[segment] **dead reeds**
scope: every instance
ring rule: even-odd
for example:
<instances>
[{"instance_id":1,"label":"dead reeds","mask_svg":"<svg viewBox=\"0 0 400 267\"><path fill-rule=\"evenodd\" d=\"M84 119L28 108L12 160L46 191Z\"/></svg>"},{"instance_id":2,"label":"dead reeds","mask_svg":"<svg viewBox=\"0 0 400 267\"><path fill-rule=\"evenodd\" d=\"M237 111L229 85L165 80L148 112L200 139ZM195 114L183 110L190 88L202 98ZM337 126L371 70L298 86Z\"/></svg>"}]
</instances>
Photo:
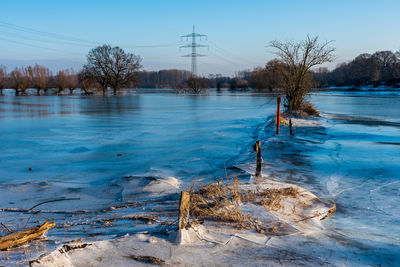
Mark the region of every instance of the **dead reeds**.
<instances>
[{"instance_id":1,"label":"dead reeds","mask_svg":"<svg viewBox=\"0 0 400 267\"><path fill-rule=\"evenodd\" d=\"M293 187L288 187L276 189L255 190L239 191L238 178L234 178L231 184L224 183L222 179L214 183L200 186L197 191L191 190L191 197L190 214L194 220L212 220L220 222L225 222L233 224L237 229L254 229L261 233L275 231L276 227L271 225L267 226L262 224L260 220L247 213L244 213L241 208L243 203L250 203L262 206L268 210L278 211L284 207L283 200L289 197L296 197L298 193L297 189Z\"/></svg>"}]
</instances>

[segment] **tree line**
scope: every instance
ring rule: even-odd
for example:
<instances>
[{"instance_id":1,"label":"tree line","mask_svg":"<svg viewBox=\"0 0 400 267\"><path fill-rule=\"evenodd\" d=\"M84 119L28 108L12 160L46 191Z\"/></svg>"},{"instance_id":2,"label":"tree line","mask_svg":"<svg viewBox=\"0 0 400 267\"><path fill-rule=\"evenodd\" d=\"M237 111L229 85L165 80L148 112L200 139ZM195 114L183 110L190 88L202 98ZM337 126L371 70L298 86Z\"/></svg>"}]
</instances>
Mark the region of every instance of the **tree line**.
<instances>
[{"instance_id":1,"label":"tree line","mask_svg":"<svg viewBox=\"0 0 400 267\"><path fill-rule=\"evenodd\" d=\"M173 88L180 89L189 88L191 92L197 93L206 88L229 88L233 90L250 88L258 90L276 91L283 90L288 81L288 72L294 73L289 61L281 60L285 53L298 51L300 43L295 44L294 50L282 52L277 58L267 62L265 66L236 72L233 78L220 75L211 75L207 77L192 77L189 71L176 69L155 71L143 71L140 57L131 53L127 53L120 48L107 45L100 46L93 49L87 54L87 62L81 71L75 71L71 69L60 70L54 74L44 66L38 65L16 68L8 73L5 67L0 66L0 94L3 94L3 88L14 88L16 96L26 94L29 88L34 88L37 94L46 93L51 88L57 95L67 91L71 94L79 87L85 95L95 92L106 94L109 89L116 95L121 88ZM376 86L383 85L400 87L400 51L395 53L390 51L380 51L372 54L361 54L348 63L342 63L336 68L330 71L326 67L315 70L308 69L302 76L302 84L307 87L345 86ZM289 48L289 43L280 43L282 49Z\"/></svg>"},{"instance_id":2,"label":"tree line","mask_svg":"<svg viewBox=\"0 0 400 267\"><path fill-rule=\"evenodd\" d=\"M307 106L304 100L306 95L311 89L312 73L310 68L324 63L332 61L334 48L330 47L330 42L320 43L317 36L313 37L308 36L305 40L298 42L288 42L272 41L269 46L276 50L277 59L268 62L264 68L257 68L252 71L240 71L232 79L218 75L207 78L194 76L187 71L171 70L152 72L140 72L142 67L140 57L134 54L126 52L118 46L103 45L90 50L87 56L87 62L77 74L72 70L62 70L53 75L49 69L39 65L17 68L7 74L4 67L0 67L0 84L1 94L8 81L9 87L14 88L16 96L26 93L27 88L36 88L38 96L42 91L46 92L50 88L57 88L57 95L67 89L72 93L75 89L80 88L86 93L92 93L91 89L99 90L105 95L108 89L112 89L114 95L118 95L119 89L136 86L141 78L146 87L171 87L179 89L185 86L193 93L200 93L206 88L215 86L218 90L229 84L230 89L243 88L250 86L259 89L269 88L269 90L280 89L285 93L285 106L288 112L305 111Z\"/></svg>"},{"instance_id":3,"label":"tree line","mask_svg":"<svg viewBox=\"0 0 400 267\"><path fill-rule=\"evenodd\" d=\"M0 66L0 95L3 95L3 90L7 88L14 89L16 96L27 94L27 90L31 88L35 89L38 96L42 92L46 93L49 89L53 89L58 94L67 89L72 94L73 90L80 88L86 92L87 92L90 87L85 80L80 79L80 74L71 69L60 70L55 75L46 67L37 64L33 66L21 67L14 68L9 74L4 66Z\"/></svg>"},{"instance_id":4,"label":"tree line","mask_svg":"<svg viewBox=\"0 0 400 267\"><path fill-rule=\"evenodd\" d=\"M27 90L31 88L35 89L38 96L42 92L46 93L50 88L58 94L67 89L71 95L75 89L79 88L86 94L91 94L96 91L100 91L104 95L110 88L115 96L121 88L128 87L134 87L137 83L139 79L139 72L142 66L140 57L131 53L127 53L119 47L112 47L109 45L103 45L95 48L90 51L87 56L87 62L79 72L69 69L59 71L54 75L47 67L38 65L23 67L18 67L7 73L5 66L0 66L0 94L3 95L3 89L8 88L15 89L15 96L27 94Z\"/></svg>"},{"instance_id":5,"label":"tree line","mask_svg":"<svg viewBox=\"0 0 400 267\"><path fill-rule=\"evenodd\" d=\"M331 71L325 68L321 68L314 72L313 75L318 87L335 86L353 86L357 87L364 86L382 86L400 87L400 50L396 52L388 51L379 51L372 54L365 53L361 54L348 63L343 63Z\"/></svg>"}]
</instances>

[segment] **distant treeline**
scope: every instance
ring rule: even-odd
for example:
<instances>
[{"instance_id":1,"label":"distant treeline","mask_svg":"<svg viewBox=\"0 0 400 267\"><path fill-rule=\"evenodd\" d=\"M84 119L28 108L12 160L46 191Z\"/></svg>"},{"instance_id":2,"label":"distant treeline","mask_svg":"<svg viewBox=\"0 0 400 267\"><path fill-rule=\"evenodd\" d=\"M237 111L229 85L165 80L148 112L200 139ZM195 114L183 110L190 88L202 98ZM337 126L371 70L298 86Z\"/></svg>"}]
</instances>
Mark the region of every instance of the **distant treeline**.
<instances>
[{"instance_id":1,"label":"distant treeline","mask_svg":"<svg viewBox=\"0 0 400 267\"><path fill-rule=\"evenodd\" d=\"M190 83L191 71L172 69L171 70L149 71L143 71L139 73L139 82L138 87L143 88L168 88L181 89L191 85L187 84ZM234 82L235 78L219 75L221 74L211 74L207 77L201 77L202 81L202 87L214 88L221 87L230 87Z\"/></svg>"},{"instance_id":2,"label":"distant treeline","mask_svg":"<svg viewBox=\"0 0 400 267\"><path fill-rule=\"evenodd\" d=\"M340 64L338 67L331 71L325 68L320 69L312 74L314 79L320 87L333 86L379 86L383 85L385 86L400 87L400 51L394 53L391 51L380 51L373 54L369 54L365 53L358 56L350 62Z\"/></svg>"},{"instance_id":3,"label":"distant treeline","mask_svg":"<svg viewBox=\"0 0 400 267\"><path fill-rule=\"evenodd\" d=\"M194 90L205 88L216 88L245 89L249 88L270 91L281 90L289 74L287 65L275 59L270 61L263 67L258 67L251 70L245 70L237 72L234 77L211 74L207 77L203 77L198 80L193 80L189 71L176 69L155 71L137 71L138 78L126 83L126 88L171 88L180 89L188 87L200 88ZM400 87L400 51L395 53L390 51L380 51L373 54L361 54L348 63L342 63L336 68L330 71L326 68L321 68L315 71L311 71L306 74L305 82L314 87L341 86L383 86ZM87 76L84 70L78 72L71 69L61 70L54 75L47 67L37 65L17 68L7 72L5 67L0 66L0 95L7 88L15 89L16 95L25 94L28 89L34 88L38 95L50 89L58 95L65 91L72 93L75 89L80 88L84 94L92 94L103 87L97 80Z\"/></svg>"},{"instance_id":4,"label":"distant treeline","mask_svg":"<svg viewBox=\"0 0 400 267\"><path fill-rule=\"evenodd\" d=\"M380 51L373 54L362 54L358 56L353 60L347 63L343 63L334 69L330 71L326 68L319 68L318 70L307 73L306 82L310 84L315 88L319 88L331 86L352 86L356 87L367 86L379 86L400 87L400 51L395 53L391 51ZM252 70L238 72L235 78L231 79L231 87L247 88L248 87L261 90L279 90L282 86L287 76L287 66L283 63L274 59L268 62L265 67L259 67Z\"/></svg>"}]
</instances>

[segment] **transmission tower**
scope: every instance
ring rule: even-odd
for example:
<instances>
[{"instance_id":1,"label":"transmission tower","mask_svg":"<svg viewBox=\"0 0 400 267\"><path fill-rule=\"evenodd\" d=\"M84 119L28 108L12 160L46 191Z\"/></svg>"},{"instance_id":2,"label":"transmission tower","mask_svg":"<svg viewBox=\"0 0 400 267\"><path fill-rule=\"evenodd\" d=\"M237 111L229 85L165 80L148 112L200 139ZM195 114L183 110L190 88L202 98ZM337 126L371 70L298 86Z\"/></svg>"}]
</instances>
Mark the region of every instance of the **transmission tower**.
<instances>
[{"instance_id":1,"label":"transmission tower","mask_svg":"<svg viewBox=\"0 0 400 267\"><path fill-rule=\"evenodd\" d=\"M203 37L207 40L207 35L195 33L195 27L193 24L193 31L192 33L181 36L181 42L185 37L187 42L191 37L191 43L185 44L187 45L180 46L180 50L182 48L191 48L192 50L191 54L184 55L181 57L191 57L191 71L193 76L197 76L197 57L207 56L205 55L196 53L196 49L202 47L209 47L208 45L204 45L200 44L197 43L197 37L201 42Z\"/></svg>"}]
</instances>

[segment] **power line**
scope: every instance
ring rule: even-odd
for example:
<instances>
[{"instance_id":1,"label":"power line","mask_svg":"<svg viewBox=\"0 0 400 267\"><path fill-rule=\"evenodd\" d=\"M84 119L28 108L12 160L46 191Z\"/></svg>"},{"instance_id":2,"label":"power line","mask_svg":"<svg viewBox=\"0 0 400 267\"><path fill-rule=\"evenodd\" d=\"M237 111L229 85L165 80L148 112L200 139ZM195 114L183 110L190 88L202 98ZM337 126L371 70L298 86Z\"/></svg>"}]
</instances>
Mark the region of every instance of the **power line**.
<instances>
[{"instance_id":1,"label":"power line","mask_svg":"<svg viewBox=\"0 0 400 267\"><path fill-rule=\"evenodd\" d=\"M0 21L0 27L18 31L38 36L48 40L31 39L39 42L56 43L76 46L83 47L93 47L93 45L102 45L102 43L73 37L44 31L26 27L20 26L2 21ZM161 44L156 44L134 45L124 44L119 46L126 48L153 48L168 47L172 47L177 45L176 41L175 43ZM28 37L19 37L24 38L29 39ZM2 32L8 34L8 32Z\"/></svg>"},{"instance_id":2,"label":"power line","mask_svg":"<svg viewBox=\"0 0 400 267\"><path fill-rule=\"evenodd\" d=\"M56 39L66 40L68 41L80 43L95 44L99 44L99 42L96 42L78 38L73 37L54 33L47 32L26 27L20 26L2 21L0 21L0 26L3 27L12 29L32 34L40 35L41 36L48 37Z\"/></svg>"},{"instance_id":3,"label":"power line","mask_svg":"<svg viewBox=\"0 0 400 267\"><path fill-rule=\"evenodd\" d=\"M197 76L197 57L202 57L207 55L199 54L196 51L197 48L204 47L209 47L208 45L204 45L200 44L197 43L197 37L201 41L203 37L207 38L207 35L195 33L195 27L193 24L193 31L192 33L181 36L181 41L183 39L182 38L186 38L187 42L191 37L192 42L188 44L179 47L182 48L191 48L192 51L191 54L184 55L181 57L191 57L191 71L193 76Z\"/></svg>"},{"instance_id":4,"label":"power line","mask_svg":"<svg viewBox=\"0 0 400 267\"><path fill-rule=\"evenodd\" d=\"M32 47L39 48L47 50L53 50L51 51L61 52L65 53L66 51L55 49L47 47L30 44L27 44L27 43L14 40L2 37L0 37L0 39L5 41L8 42L22 45Z\"/></svg>"},{"instance_id":5,"label":"power line","mask_svg":"<svg viewBox=\"0 0 400 267\"><path fill-rule=\"evenodd\" d=\"M232 53L227 50L222 48L214 43L210 41L208 42L210 43L212 48L213 48L220 53L221 53L232 58L233 57L241 61L242 62L246 62L254 65L258 65L259 63L254 62L244 58Z\"/></svg>"},{"instance_id":6,"label":"power line","mask_svg":"<svg viewBox=\"0 0 400 267\"><path fill-rule=\"evenodd\" d=\"M0 32L4 36L6 36L10 38L16 38L25 40L29 40L33 41L38 42L49 44L59 44L76 46L81 47L92 47L92 45L84 44L71 43L71 42L56 40L50 40L40 39L36 38L28 37L14 33L13 33L1 31Z\"/></svg>"}]
</instances>

